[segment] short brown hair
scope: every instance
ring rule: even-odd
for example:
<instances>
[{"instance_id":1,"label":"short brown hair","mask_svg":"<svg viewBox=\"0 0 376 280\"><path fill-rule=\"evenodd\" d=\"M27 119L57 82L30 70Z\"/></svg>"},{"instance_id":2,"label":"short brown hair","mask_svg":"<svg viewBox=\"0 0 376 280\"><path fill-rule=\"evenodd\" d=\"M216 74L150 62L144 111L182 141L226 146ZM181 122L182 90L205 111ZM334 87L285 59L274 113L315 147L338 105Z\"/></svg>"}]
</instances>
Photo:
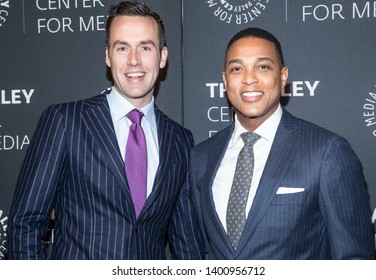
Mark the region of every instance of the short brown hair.
<instances>
[{"instance_id":1,"label":"short brown hair","mask_svg":"<svg viewBox=\"0 0 376 280\"><path fill-rule=\"evenodd\" d=\"M159 44L160 50L167 45L166 41L164 25L160 16L155 12L150 9L145 3L141 3L137 1L124 1L111 6L108 13L108 17L106 27L106 42L108 46L110 34L110 28L114 19L118 16L136 16L151 17L157 22L159 31Z\"/></svg>"}]
</instances>

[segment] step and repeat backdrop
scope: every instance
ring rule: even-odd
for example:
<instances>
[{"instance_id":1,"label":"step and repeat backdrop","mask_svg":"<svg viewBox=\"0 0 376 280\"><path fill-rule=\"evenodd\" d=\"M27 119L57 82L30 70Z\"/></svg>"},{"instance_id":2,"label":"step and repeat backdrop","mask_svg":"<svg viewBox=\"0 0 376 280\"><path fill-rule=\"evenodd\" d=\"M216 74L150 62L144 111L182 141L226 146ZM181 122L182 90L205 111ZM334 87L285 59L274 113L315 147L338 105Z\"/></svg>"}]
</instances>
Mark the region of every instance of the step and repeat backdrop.
<instances>
[{"instance_id":1,"label":"step and repeat backdrop","mask_svg":"<svg viewBox=\"0 0 376 280\"><path fill-rule=\"evenodd\" d=\"M249 26L265 28L273 33L281 41L286 63L289 67L289 83L282 97L283 104L291 113L329 129L347 138L362 161L370 195L370 203L374 213L372 219L375 223L376 193L376 108L376 1L337 0L329 1L305 0L151 0L145 2L160 13L165 23L170 62L161 74L156 100L158 106L172 118L192 130L196 143L204 140L232 122L232 113L226 97L221 78L227 41L238 31ZM10 206L21 164L42 111L51 104L81 99L95 95L111 85L111 79L105 64L105 27L108 8L116 0L0 0L0 259L6 259L7 250L6 233Z\"/></svg>"},{"instance_id":2,"label":"step and repeat backdrop","mask_svg":"<svg viewBox=\"0 0 376 280\"><path fill-rule=\"evenodd\" d=\"M112 0L0 0L0 259L6 258L7 249L6 234L10 206L22 160L28 147L38 120L43 110L51 104L81 99L96 95L112 85L105 61L105 33L106 19L109 6L120 1ZM145 1L149 6L158 12L164 20L169 50L169 63L161 75L156 99L159 107L173 119L182 122L182 27L181 18L182 2L175 0L160 0L156 1Z\"/></svg>"},{"instance_id":3,"label":"step and repeat backdrop","mask_svg":"<svg viewBox=\"0 0 376 280\"><path fill-rule=\"evenodd\" d=\"M184 53L183 62L184 124L193 131L197 141L204 140L231 123L233 115L227 101L221 76L224 64L225 49L230 38L237 32L247 27L258 27L266 29L275 35L281 43L286 64L289 68L289 83L282 97L282 104L294 115L312 122L337 133L348 139L362 162L367 183L373 215L372 220L375 224L376 212L376 95L376 1L352 0L235 0L188 0L183 2L183 31Z\"/></svg>"}]
</instances>

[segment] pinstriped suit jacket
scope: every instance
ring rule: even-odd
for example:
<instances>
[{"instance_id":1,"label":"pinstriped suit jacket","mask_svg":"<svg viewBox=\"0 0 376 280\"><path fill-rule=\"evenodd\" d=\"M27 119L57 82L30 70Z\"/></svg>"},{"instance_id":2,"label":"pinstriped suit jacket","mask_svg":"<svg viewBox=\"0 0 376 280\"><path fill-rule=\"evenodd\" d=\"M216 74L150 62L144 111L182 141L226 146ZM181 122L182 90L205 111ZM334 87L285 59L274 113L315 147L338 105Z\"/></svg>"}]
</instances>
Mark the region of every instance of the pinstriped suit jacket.
<instances>
[{"instance_id":1,"label":"pinstriped suit jacket","mask_svg":"<svg viewBox=\"0 0 376 280\"><path fill-rule=\"evenodd\" d=\"M133 205L124 170L124 163L119 151L108 104L105 93L92 98L76 102L51 106L42 115L24 161L17 185L9 219L8 232L9 255L11 259L45 259L48 252L40 240L46 233L51 210L54 208L56 213L55 228L55 239L51 259L164 259L166 235L169 235L172 257L186 259L202 259L202 244L195 229L196 220L191 209L191 193L186 182L189 153L194 141L191 132L174 122L155 107L160 151L160 162L152 191L138 219L136 219Z\"/></svg>"},{"instance_id":2,"label":"pinstriped suit jacket","mask_svg":"<svg viewBox=\"0 0 376 280\"><path fill-rule=\"evenodd\" d=\"M256 195L248 216L237 250L234 250L218 217L214 205L211 187L232 133L234 124L193 148L190 165L190 182L195 193L197 208L203 234L206 238L206 248L209 259L375 259L373 228L371 222L371 212L364 180L361 164L347 141L335 134L304 121L296 118L284 110ZM303 192L277 194L279 187L294 188L304 188Z\"/></svg>"}]
</instances>

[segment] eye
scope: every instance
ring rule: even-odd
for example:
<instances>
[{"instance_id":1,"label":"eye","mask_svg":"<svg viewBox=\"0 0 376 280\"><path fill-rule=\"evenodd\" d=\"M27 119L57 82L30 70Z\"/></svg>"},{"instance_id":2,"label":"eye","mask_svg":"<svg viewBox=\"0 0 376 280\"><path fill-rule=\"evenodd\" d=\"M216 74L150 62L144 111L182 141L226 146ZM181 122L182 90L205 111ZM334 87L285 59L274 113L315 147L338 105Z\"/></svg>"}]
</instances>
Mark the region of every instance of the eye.
<instances>
[{"instance_id":1,"label":"eye","mask_svg":"<svg viewBox=\"0 0 376 280\"><path fill-rule=\"evenodd\" d=\"M151 47L149 46L142 46L141 49L141 51L146 52L151 50Z\"/></svg>"},{"instance_id":2,"label":"eye","mask_svg":"<svg viewBox=\"0 0 376 280\"><path fill-rule=\"evenodd\" d=\"M272 70L272 67L270 65L264 64L262 64L257 67L261 70Z\"/></svg>"},{"instance_id":3,"label":"eye","mask_svg":"<svg viewBox=\"0 0 376 280\"><path fill-rule=\"evenodd\" d=\"M120 47L118 47L117 50L119 52L124 52L128 49L126 47L122 46Z\"/></svg>"},{"instance_id":4,"label":"eye","mask_svg":"<svg viewBox=\"0 0 376 280\"><path fill-rule=\"evenodd\" d=\"M229 69L230 71L230 73L236 73L241 71L241 67L239 66L234 66Z\"/></svg>"}]
</instances>

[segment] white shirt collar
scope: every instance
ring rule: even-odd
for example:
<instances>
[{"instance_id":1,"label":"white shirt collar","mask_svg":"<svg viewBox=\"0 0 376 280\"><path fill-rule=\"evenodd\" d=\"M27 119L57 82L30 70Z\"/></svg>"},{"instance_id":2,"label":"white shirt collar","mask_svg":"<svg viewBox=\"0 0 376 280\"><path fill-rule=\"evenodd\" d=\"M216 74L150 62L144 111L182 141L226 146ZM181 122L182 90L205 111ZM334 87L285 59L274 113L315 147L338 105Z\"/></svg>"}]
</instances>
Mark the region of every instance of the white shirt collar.
<instances>
[{"instance_id":1,"label":"white shirt collar","mask_svg":"<svg viewBox=\"0 0 376 280\"><path fill-rule=\"evenodd\" d=\"M109 93L107 97L110 104L111 109L113 110L112 113L114 120L118 121L119 120L125 117L129 112L135 108L132 104L119 93L115 88L116 87L112 87L112 89L110 93ZM153 123L153 121L155 122L154 98L154 96L153 95L151 102L144 107L140 109L139 110L143 112L145 118L149 123Z\"/></svg>"},{"instance_id":2,"label":"white shirt collar","mask_svg":"<svg viewBox=\"0 0 376 280\"><path fill-rule=\"evenodd\" d=\"M282 109L281 105L279 105L276 111L265 121L257 128L254 132L261 136L261 137L267 141L273 141L281 119L282 115ZM237 143L240 139L240 135L244 132L248 131L242 126L238 120L237 115L235 115L235 124L234 131L231 138L229 143L229 147L231 147Z\"/></svg>"}]
</instances>

